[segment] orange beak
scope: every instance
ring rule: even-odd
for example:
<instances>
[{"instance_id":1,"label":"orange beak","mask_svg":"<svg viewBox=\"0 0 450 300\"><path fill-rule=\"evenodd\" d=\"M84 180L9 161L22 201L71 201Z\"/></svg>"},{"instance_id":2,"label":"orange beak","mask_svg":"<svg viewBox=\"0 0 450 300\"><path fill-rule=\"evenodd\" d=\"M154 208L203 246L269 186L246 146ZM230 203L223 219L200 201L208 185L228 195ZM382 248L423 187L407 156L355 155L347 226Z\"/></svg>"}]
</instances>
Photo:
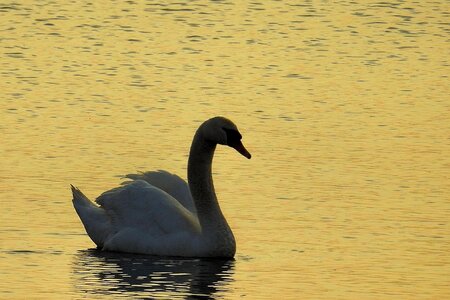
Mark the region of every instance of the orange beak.
<instances>
[{"instance_id":1,"label":"orange beak","mask_svg":"<svg viewBox=\"0 0 450 300\"><path fill-rule=\"evenodd\" d=\"M239 142L234 145L230 146L237 150L240 154L244 156L248 159L252 158L251 157L251 155L244 146L240 140Z\"/></svg>"}]
</instances>

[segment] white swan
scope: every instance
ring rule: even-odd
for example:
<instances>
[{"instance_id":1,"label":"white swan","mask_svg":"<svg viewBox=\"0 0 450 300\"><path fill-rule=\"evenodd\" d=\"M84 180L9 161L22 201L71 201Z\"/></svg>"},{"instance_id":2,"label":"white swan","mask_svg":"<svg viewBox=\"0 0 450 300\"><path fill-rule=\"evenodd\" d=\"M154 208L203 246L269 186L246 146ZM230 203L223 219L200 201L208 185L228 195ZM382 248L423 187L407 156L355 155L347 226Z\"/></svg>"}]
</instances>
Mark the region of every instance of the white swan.
<instances>
[{"instance_id":1,"label":"white swan","mask_svg":"<svg viewBox=\"0 0 450 300\"><path fill-rule=\"evenodd\" d=\"M178 176L162 171L126 175L131 180L122 186L103 193L96 200L97 205L93 203L79 190L72 186L73 204L88 234L97 247L104 250L170 256L205 257L233 257L236 250L235 240L232 232L220 209L214 189L211 171L211 165L215 149L217 144L228 145L249 159L252 157L240 141L242 137L234 123L224 117L215 117L204 122L195 133L191 147L188 164L188 184Z\"/></svg>"}]
</instances>

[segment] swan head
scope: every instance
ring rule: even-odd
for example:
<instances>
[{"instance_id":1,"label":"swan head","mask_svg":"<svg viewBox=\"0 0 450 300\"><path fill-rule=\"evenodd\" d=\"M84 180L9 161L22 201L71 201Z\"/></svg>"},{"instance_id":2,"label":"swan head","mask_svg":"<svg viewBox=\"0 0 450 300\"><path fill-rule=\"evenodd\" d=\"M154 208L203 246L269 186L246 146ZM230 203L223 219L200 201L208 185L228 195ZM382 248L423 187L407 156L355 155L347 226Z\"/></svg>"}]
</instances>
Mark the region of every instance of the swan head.
<instances>
[{"instance_id":1,"label":"swan head","mask_svg":"<svg viewBox=\"0 0 450 300\"><path fill-rule=\"evenodd\" d=\"M249 159L251 158L251 154L247 150L241 142L242 136L238 130L236 125L230 120L226 118L222 117L215 117L206 121L201 125L199 129L203 135L204 139L217 144L226 145L233 148L237 151L244 156Z\"/></svg>"}]
</instances>

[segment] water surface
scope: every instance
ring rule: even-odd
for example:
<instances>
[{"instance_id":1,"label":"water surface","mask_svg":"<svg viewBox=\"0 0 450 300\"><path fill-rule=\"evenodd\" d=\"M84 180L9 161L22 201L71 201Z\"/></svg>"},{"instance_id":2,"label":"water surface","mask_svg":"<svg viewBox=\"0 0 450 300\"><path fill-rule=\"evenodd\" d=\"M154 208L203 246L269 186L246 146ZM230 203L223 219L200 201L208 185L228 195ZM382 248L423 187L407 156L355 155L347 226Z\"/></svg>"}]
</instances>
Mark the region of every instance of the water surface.
<instances>
[{"instance_id":1,"label":"water surface","mask_svg":"<svg viewBox=\"0 0 450 300\"><path fill-rule=\"evenodd\" d=\"M315 299L450 299L448 280L450 276L449 121L448 2L367 1L363 4L347 1L328 2L310 1L196 1L188 3L145 1L43 2L36 3L8 2L1 4L0 85L0 153L3 159L0 168L0 298L82 299L111 298L184 298ZM236 236L238 247L235 261L180 260L97 252L87 236L72 207L69 183L78 186L92 199L121 182L120 175L142 170L164 169L186 178L187 154L194 131L203 120L216 115L229 116L239 127L252 157L249 162L230 149L218 148L214 162L214 181L222 209Z\"/></svg>"}]
</instances>

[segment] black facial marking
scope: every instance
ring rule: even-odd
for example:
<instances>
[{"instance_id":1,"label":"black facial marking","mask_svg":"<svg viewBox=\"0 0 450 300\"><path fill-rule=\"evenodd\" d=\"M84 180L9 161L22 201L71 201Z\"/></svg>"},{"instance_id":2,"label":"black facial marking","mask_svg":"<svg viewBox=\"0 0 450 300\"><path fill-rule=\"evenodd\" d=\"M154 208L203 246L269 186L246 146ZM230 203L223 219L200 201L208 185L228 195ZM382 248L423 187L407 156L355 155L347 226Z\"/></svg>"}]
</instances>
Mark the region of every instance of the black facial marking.
<instances>
[{"instance_id":1,"label":"black facial marking","mask_svg":"<svg viewBox=\"0 0 450 300\"><path fill-rule=\"evenodd\" d=\"M232 129L228 129L224 128L225 133L226 131L227 137L227 144L230 146L232 146L236 144L242 139L242 135L236 130Z\"/></svg>"}]
</instances>

